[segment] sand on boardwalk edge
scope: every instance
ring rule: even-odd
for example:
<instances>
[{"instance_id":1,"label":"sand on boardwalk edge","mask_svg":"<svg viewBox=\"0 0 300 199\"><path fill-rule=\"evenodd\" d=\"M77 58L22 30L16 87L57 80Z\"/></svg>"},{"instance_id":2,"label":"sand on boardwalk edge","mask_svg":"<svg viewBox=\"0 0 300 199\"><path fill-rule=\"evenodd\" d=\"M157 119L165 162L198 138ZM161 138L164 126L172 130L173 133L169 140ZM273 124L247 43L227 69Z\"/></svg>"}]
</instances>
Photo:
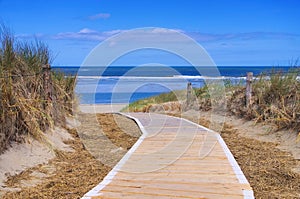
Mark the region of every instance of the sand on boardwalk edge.
<instances>
[{"instance_id":1,"label":"sand on boardwalk edge","mask_svg":"<svg viewBox=\"0 0 300 199\"><path fill-rule=\"evenodd\" d=\"M83 104L79 105L79 110L84 113L107 113L118 112L127 106L129 104Z\"/></svg>"},{"instance_id":2,"label":"sand on boardwalk edge","mask_svg":"<svg viewBox=\"0 0 300 199\"><path fill-rule=\"evenodd\" d=\"M28 138L25 143L12 143L10 148L0 155L0 198L1 196L1 192L6 191L5 181L6 181L8 176L16 175L32 167L34 167L40 164L47 163L51 159L55 157L54 149L63 150L65 151L72 150L68 145L64 144L64 140L73 139L71 135L65 129L56 127L53 130L49 131L45 134L47 138L53 145L52 149L40 142L32 139ZM127 106L127 104L101 104L94 105L90 104L88 105L80 105L79 110L84 113L102 113L119 112L123 108ZM72 129L78 125L75 120L71 118L67 118L67 126Z\"/></svg>"},{"instance_id":3,"label":"sand on boardwalk edge","mask_svg":"<svg viewBox=\"0 0 300 199\"><path fill-rule=\"evenodd\" d=\"M0 198L1 196L1 192L6 191L7 187L5 186L5 182L8 176L16 175L27 169L34 167L40 164L47 163L51 159L55 157L54 149L63 150L67 151L72 150L68 145L64 144L64 140L73 139L71 135L65 129L56 127L52 130L45 133L47 139L53 144L52 149L42 143L31 138L27 138L25 143L12 143L10 148L0 155ZM80 111L86 113L103 113L118 112L128 104L117 104L113 105L109 104L103 104L99 105L80 105L79 108ZM75 128L77 124L75 120L68 118L67 121L67 126Z\"/></svg>"},{"instance_id":4,"label":"sand on boardwalk edge","mask_svg":"<svg viewBox=\"0 0 300 199\"><path fill-rule=\"evenodd\" d=\"M68 145L64 144L65 140L73 139L71 135L63 128L55 127L54 129L50 130L45 134L46 138L52 145L51 147L45 144L31 138L26 138L26 143L12 143L10 148L6 150L3 154L0 155L0 195L1 197L1 192L6 190L5 182L8 176L13 176L19 174L23 171L36 166L40 164L47 163L51 159L55 157L54 149L66 151L73 151Z\"/></svg>"}]
</instances>

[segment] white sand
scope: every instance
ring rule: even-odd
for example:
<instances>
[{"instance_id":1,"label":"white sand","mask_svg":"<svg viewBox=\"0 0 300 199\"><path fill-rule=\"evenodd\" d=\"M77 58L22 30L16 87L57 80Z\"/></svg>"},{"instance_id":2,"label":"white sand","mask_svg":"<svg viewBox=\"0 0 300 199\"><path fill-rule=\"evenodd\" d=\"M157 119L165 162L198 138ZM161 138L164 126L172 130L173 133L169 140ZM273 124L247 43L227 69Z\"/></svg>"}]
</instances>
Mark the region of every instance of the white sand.
<instances>
[{"instance_id":1,"label":"white sand","mask_svg":"<svg viewBox=\"0 0 300 199\"><path fill-rule=\"evenodd\" d=\"M53 130L46 132L46 138L52 145L51 147L46 145L31 138L28 138L26 142L21 144L17 143L12 143L12 147L11 147L2 154L0 156L0 197L5 192L6 188L4 183L7 179L8 176L12 176L18 174L27 169L38 165L39 164L47 163L51 159L55 157L54 149L69 151L73 151L68 145L64 144L63 140L73 139L71 135L64 129L55 127Z\"/></svg>"},{"instance_id":2,"label":"white sand","mask_svg":"<svg viewBox=\"0 0 300 199\"><path fill-rule=\"evenodd\" d=\"M47 140L52 143L52 147L48 147L48 146L32 139L30 139L25 143L20 144L16 143L12 143L12 147L0 155L0 197L5 192L6 188L4 183L9 175L14 175L18 174L27 169L38 165L39 164L47 163L51 159L55 157L53 149L63 150L68 151L72 150L69 146L63 143L64 140L72 139L72 137L65 129L59 128L55 128L55 129L46 133ZM118 112L122 109L128 105L126 104L106 104L96 105L90 104L92 105L80 105L79 110L84 113L105 113ZM76 120L71 118L67 118L67 127L72 128L76 128L80 123Z\"/></svg>"},{"instance_id":3,"label":"white sand","mask_svg":"<svg viewBox=\"0 0 300 199\"><path fill-rule=\"evenodd\" d=\"M79 105L79 110L84 113L107 113L118 112L127 106L129 104L89 104L85 105Z\"/></svg>"}]
</instances>

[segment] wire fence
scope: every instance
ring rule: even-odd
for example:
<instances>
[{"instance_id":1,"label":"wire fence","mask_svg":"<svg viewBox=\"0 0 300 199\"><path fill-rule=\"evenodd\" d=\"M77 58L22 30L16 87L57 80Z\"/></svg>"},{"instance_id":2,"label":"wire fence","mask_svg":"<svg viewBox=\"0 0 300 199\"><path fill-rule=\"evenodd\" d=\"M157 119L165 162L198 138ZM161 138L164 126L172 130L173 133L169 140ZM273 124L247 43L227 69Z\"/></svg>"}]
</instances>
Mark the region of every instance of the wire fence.
<instances>
[{"instance_id":1,"label":"wire fence","mask_svg":"<svg viewBox=\"0 0 300 199\"><path fill-rule=\"evenodd\" d=\"M10 73L10 75L0 76L0 79L6 79L16 77L35 77L43 74L43 71L39 71L41 72L38 72L34 74L15 74L11 75Z\"/></svg>"},{"instance_id":2,"label":"wire fence","mask_svg":"<svg viewBox=\"0 0 300 199\"><path fill-rule=\"evenodd\" d=\"M20 74L22 73L16 74L8 74L11 72L3 70L2 69L2 73L0 70L0 79L6 79L16 77L36 77L36 76L49 74L50 76L50 72L52 68L49 64L45 64L47 65L42 65L41 70L35 73L31 74Z\"/></svg>"}]
</instances>

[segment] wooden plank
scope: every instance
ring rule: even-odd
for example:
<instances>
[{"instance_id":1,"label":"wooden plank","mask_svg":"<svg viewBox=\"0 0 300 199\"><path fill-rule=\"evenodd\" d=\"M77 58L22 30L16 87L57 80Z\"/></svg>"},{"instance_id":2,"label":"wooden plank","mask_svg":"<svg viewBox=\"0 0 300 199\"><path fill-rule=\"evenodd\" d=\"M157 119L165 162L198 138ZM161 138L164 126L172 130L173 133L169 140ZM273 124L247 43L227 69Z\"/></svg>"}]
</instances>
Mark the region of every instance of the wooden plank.
<instances>
[{"instance_id":1,"label":"wooden plank","mask_svg":"<svg viewBox=\"0 0 300 199\"><path fill-rule=\"evenodd\" d=\"M212 175L207 175L195 176L197 175L188 176L184 173L178 173L170 175L169 176L166 172L164 175L160 174L161 175L154 174L156 175L150 174L146 174L142 176L140 175L129 175L131 176L125 175L118 175L111 178L115 178L115 180L129 180L138 181L140 180L157 182L158 183L162 182L175 183L195 183L199 182L214 183L239 183L235 175L220 175L216 174Z\"/></svg>"},{"instance_id":2,"label":"wooden plank","mask_svg":"<svg viewBox=\"0 0 300 199\"><path fill-rule=\"evenodd\" d=\"M154 193L129 193L123 194L125 193L113 192L105 191L104 190L103 195L104 196L92 197L92 199L101 199L106 198L104 199L111 198L111 197L121 199L119 198L132 199L153 199L157 198L162 199L172 199L176 198L189 199L208 199L206 198L215 199L221 199L219 198L226 199L240 199L241 197L242 196L225 195L220 196L219 194L214 194L210 193L200 194L196 196L179 196L173 197L175 196L161 195L158 196L158 195Z\"/></svg>"},{"instance_id":3,"label":"wooden plank","mask_svg":"<svg viewBox=\"0 0 300 199\"><path fill-rule=\"evenodd\" d=\"M115 185L109 185L103 190L104 194L106 192L111 192L122 193L123 197L127 195L127 194L136 193L142 193L146 195L152 195L156 198L160 198L162 196L167 196L171 198L179 197L186 198L207 198L212 195L214 195L216 199L217 198L243 198L243 194L241 190L239 192L235 192L231 191L222 190L224 192L218 192L218 189L206 190L200 187L198 188L200 189L192 191L190 190L186 190L168 189L160 188L159 185L154 188L142 187L138 185L134 187L122 186L118 186L117 184Z\"/></svg>"},{"instance_id":4,"label":"wooden plank","mask_svg":"<svg viewBox=\"0 0 300 199\"><path fill-rule=\"evenodd\" d=\"M159 174L155 173L154 175L142 174L143 175L138 174L127 176L129 175L117 175L114 180L119 181L133 181L138 183L139 182L148 182L150 181L155 183L162 182L160 183L177 184L195 184L200 185L205 184L209 184L214 186L214 184L233 184L246 188L250 188L249 184L242 184L238 182L234 175L225 174L221 175L215 173L211 175L206 174L200 175L187 175L184 173L172 173L174 174L161 173ZM186 177L189 176L189 178Z\"/></svg>"},{"instance_id":5,"label":"wooden plank","mask_svg":"<svg viewBox=\"0 0 300 199\"><path fill-rule=\"evenodd\" d=\"M202 192L211 193L234 195L240 195L242 194L242 190L246 188L249 188L249 186L240 184L238 183L213 183L201 182L185 183L158 181L149 181L137 180L133 181L127 180L115 180L114 182L114 186L127 187L128 187L128 189L134 188L145 189L143 188L158 190L162 189L164 190L168 190L182 192Z\"/></svg>"},{"instance_id":6,"label":"wooden plank","mask_svg":"<svg viewBox=\"0 0 300 199\"><path fill-rule=\"evenodd\" d=\"M144 125L144 129L149 131L140 141L140 145L136 147L123 164L106 176L101 186L94 191L92 195L99 195L95 198L200 198L245 198L244 190L249 190L250 196L247 198L253 198L250 185L247 181L241 183L240 179L244 178L238 165L232 162L232 157L228 155L229 152L224 143L220 143L220 138L218 134L214 134L188 121L177 118L156 114L149 114L135 113L130 115L139 118L140 124ZM202 160L199 155L202 149L209 152ZM205 140L207 135L212 135L209 140Z\"/></svg>"}]
</instances>

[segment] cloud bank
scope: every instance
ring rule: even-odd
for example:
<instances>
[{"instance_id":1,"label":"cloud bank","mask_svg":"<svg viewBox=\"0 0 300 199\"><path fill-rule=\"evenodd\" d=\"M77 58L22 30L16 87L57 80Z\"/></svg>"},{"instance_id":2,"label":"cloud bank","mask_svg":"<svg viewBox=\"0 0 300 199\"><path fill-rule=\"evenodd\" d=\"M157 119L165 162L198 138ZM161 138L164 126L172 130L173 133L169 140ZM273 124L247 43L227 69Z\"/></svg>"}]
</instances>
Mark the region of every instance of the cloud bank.
<instances>
[{"instance_id":1,"label":"cloud bank","mask_svg":"<svg viewBox=\"0 0 300 199\"><path fill-rule=\"evenodd\" d=\"M154 28L151 33L158 34L170 34L170 37L175 32L179 32L185 34L190 37L199 42L211 42L222 41L227 42L225 41L238 40L248 41L255 40L269 40L273 39L280 40L288 40L299 39L300 35L296 34L280 32L258 32L238 33L216 34L196 32L188 32L181 30L171 30L159 28ZM121 30L101 31L93 30L88 28L84 28L77 32L63 32L52 36L52 38L60 40L64 39L85 40L98 41L102 41L106 39L111 36L121 33L128 30ZM147 34L145 31L145 36Z\"/></svg>"},{"instance_id":2,"label":"cloud bank","mask_svg":"<svg viewBox=\"0 0 300 199\"><path fill-rule=\"evenodd\" d=\"M253 42L262 41L278 40L287 41L300 40L300 35L296 34L280 32L257 32L235 33L217 34L197 32L190 32L178 29L174 30L171 29L155 28L150 31L145 31L145 39L151 40L153 34L164 34L170 36L170 42L181 42L171 40L172 36L175 32L185 34L189 36L198 42L205 43L215 43L217 42L225 46L230 42L237 41ZM101 31L95 30L88 28L83 28L76 32L63 32L52 35L38 34L33 35L29 34L21 34L17 35L18 38L25 39L36 38L40 39L55 40L63 40L84 41L88 41L99 42L103 41L108 38L117 34L128 31L129 30L119 30L121 29L106 31ZM140 31L144 31L142 28Z\"/></svg>"}]
</instances>

